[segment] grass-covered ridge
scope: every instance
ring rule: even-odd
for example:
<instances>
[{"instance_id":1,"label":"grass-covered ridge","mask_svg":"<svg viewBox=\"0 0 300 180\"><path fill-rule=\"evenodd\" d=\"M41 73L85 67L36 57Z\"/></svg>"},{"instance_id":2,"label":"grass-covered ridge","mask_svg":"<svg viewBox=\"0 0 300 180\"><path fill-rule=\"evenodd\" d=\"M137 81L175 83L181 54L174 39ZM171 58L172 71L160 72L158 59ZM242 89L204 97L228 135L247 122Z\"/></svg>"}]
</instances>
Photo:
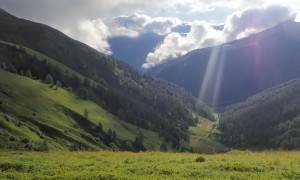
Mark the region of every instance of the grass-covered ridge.
<instances>
[{"instance_id":1,"label":"grass-covered ridge","mask_svg":"<svg viewBox=\"0 0 300 180\"><path fill-rule=\"evenodd\" d=\"M300 165L299 160L300 152L293 151L289 152L282 151L250 152L235 151L224 154L208 155L184 153L171 153L149 152L140 153L120 152L109 152L102 151L98 152L23 152L0 152L0 179L300 179Z\"/></svg>"}]
</instances>

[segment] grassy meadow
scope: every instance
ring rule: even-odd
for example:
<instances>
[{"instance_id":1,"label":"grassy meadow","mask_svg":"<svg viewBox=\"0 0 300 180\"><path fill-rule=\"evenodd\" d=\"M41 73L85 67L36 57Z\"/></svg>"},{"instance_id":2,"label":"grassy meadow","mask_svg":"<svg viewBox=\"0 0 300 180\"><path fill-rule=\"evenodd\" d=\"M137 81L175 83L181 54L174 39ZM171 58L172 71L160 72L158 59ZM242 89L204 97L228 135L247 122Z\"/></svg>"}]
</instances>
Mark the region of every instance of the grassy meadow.
<instances>
[{"instance_id":1,"label":"grassy meadow","mask_svg":"<svg viewBox=\"0 0 300 180\"><path fill-rule=\"evenodd\" d=\"M227 153L210 155L185 153L175 153L145 152L141 153L123 152L100 151L90 152L23 152L18 151L14 152L8 152L2 151L0 154L0 179L300 179L300 152L292 151L291 152L281 151L252 152L248 151L232 151Z\"/></svg>"}]
</instances>

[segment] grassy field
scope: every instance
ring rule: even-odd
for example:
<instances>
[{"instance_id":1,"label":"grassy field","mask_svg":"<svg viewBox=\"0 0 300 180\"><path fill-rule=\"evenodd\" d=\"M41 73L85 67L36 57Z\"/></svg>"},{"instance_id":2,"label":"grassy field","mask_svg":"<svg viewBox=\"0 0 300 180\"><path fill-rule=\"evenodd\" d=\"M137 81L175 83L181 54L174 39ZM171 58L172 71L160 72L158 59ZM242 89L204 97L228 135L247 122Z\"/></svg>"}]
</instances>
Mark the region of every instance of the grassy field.
<instances>
[{"instance_id":1,"label":"grassy field","mask_svg":"<svg viewBox=\"0 0 300 180\"><path fill-rule=\"evenodd\" d=\"M228 151L228 148L225 147L219 143L211 139L209 136L212 133L219 133L213 128L214 122L208 121L209 120L202 118L198 118L200 119L198 124L194 127L190 127L189 132L190 130L190 142L188 146L189 147L195 152L209 153L224 152Z\"/></svg>"},{"instance_id":2,"label":"grassy field","mask_svg":"<svg viewBox=\"0 0 300 180\"><path fill-rule=\"evenodd\" d=\"M172 153L150 152L139 153L99 151L100 152L0 152L0 179L300 179L300 152L271 151L261 152L237 151L221 154L210 155L183 153Z\"/></svg>"}]
</instances>

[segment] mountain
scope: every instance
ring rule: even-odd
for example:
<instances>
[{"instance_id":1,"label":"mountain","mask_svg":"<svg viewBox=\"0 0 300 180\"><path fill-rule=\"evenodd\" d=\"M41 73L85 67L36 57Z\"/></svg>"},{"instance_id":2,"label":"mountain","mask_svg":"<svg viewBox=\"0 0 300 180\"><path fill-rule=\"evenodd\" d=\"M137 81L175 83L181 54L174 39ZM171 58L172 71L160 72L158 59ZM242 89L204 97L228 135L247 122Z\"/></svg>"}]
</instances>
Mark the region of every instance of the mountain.
<instances>
[{"instance_id":1,"label":"mountain","mask_svg":"<svg viewBox=\"0 0 300 180\"><path fill-rule=\"evenodd\" d=\"M111 45L111 49L115 58L125 62L132 66L134 68L138 70L143 71L142 66L145 61L148 54L148 53L152 52L157 45L162 41L164 37L155 33L151 32L147 32L149 33L144 33L140 35L137 37L128 37L122 36L112 37L108 39L109 44Z\"/></svg>"},{"instance_id":2,"label":"mountain","mask_svg":"<svg viewBox=\"0 0 300 180\"><path fill-rule=\"evenodd\" d=\"M189 130L190 126L195 126L198 122L198 114L207 118L212 117L209 111L205 106L196 106L196 102L193 96L177 86L160 79L154 78L136 71L124 63L116 60L112 57L101 53L80 42L72 39L60 32L48 26L15 17L2 10L0 13L0 40L1 48L0 61L2 68L14 73L25 75L33 79L41 81L50 85L50 87L61 86L68 91L75 94L79 99L92 101L118 119L142 129L157 133L162 138L164 143L170 144L177 149L184 149L184 145L188 143L190 135ZM13 104L18 104L17 100L8 99L3 92L0 97L3 104L7 104L12 107L19 107ZM133 149L140 150L146 148L141 145L141 139L148 137L142 134L136 134L136 143ZM88 123L90 127L83 127L79 124L77 128L88 129L92 131L95 124ZM10 112L11 118L17 119L26 115L22 114L17 116ZM81 112L77 111L71 114L77 117ZM16 86L8 84L12 91ZM57 108L54 103L54 107L47 107L53 109ZM27 107L27 103L23 103L23 107ZM111 149L113 145L106 144ZM125 144L116 144L122 147ZM40 106L38 101L35 106ZM48 117L49 121L53 117ZM5 82L1 87L5 86Z\"/></svg>"},{"instance_id":3,"label":"mountain","mask_svg":"<svg viewBox=\"0 0 300 180\"><path fill-rule=\"evenodd\" d=\"M248 99L244 102L236 104L230 107L221 117L219 128L222 133L222 141L227 145L231 147L263 149L264 148L273 148L296 149L300 149L300 78L298 78L279 85L270 89L268 89Z\"/></svg>"},{"instance_id":4,"label":"mountain","mask_svg":"<svg viewBox=\"0 0 300 180\"><path fill-rule=\"evenodd\" d=\"M167 62L150 70L149 73L162 78L179 85L206 102L211 104L224 106L236 102L244 100L248 97L257 93L263 90L295 78L300 77L300 24L292 21L286 21L274 27L259 33L250 36L246 38L214 47L196 50L192 51L181 57L172 61Z\"/></svg>"}]
</instances>

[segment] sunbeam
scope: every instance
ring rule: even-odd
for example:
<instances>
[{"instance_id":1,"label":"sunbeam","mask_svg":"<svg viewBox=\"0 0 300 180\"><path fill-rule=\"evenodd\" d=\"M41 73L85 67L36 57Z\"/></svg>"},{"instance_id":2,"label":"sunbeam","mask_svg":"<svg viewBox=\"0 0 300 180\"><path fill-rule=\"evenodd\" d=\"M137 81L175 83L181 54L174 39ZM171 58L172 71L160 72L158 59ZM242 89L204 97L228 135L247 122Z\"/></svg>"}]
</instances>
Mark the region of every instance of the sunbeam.
<instances>
[{"instance_id":1,"label":"sunbeam","mask_svg":"<svg viewBox=\"0 0 300 180\"><path fill-rule=\"evenodd\" d=\"M222 80L224 68L224 61L226 53L226 50L222 49L223 46L217 46L211 52L207 67L206 68L203 80L201 85L200 88L198 99L199 102L204 101L209 103L213 109L217 106L218 99L219 97L222 84Z\"/></svg>"}]
</instances>

